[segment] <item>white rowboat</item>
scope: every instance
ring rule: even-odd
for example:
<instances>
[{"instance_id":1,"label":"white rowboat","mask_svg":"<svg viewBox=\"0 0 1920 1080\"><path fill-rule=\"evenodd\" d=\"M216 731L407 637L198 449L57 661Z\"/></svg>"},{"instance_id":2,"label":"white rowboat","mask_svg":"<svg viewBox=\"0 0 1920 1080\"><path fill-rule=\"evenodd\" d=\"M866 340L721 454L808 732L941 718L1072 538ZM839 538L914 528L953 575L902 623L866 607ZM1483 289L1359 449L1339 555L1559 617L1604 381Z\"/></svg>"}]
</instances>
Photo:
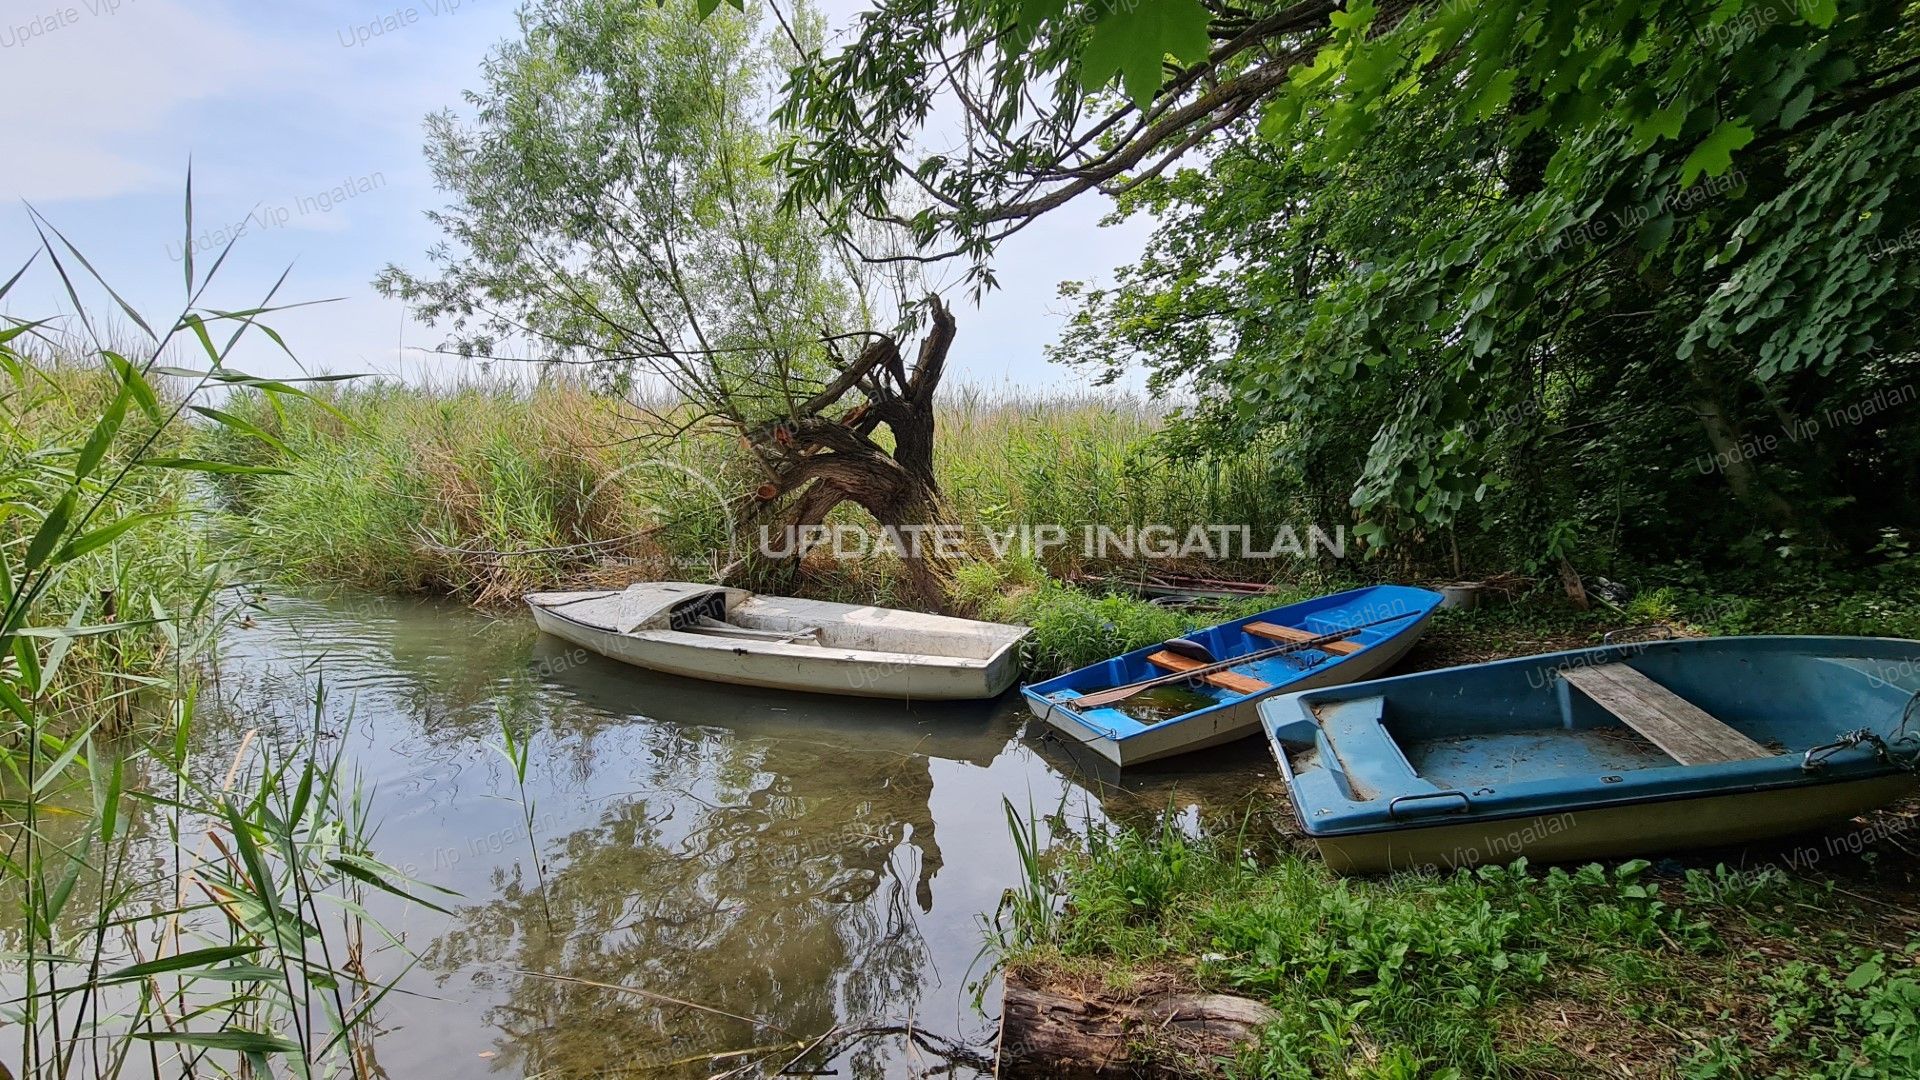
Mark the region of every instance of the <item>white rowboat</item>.
<instances>
[{"instance_id":1,"label":"white rowboat","mask_svg":"<svg viewBox=\"0 0 1920 1080\"><path fill-rule=\"evenodd\" d=\"M959 700L997 697L1015 682L1020 668L1016 645L1029 628L886 608L752 594L744 590L683 582L638 583L622 590L530 594L526 598L539 629L607 657L647 669L717 682L827 694L898 699Z\"/></svg>"}]
</instances>

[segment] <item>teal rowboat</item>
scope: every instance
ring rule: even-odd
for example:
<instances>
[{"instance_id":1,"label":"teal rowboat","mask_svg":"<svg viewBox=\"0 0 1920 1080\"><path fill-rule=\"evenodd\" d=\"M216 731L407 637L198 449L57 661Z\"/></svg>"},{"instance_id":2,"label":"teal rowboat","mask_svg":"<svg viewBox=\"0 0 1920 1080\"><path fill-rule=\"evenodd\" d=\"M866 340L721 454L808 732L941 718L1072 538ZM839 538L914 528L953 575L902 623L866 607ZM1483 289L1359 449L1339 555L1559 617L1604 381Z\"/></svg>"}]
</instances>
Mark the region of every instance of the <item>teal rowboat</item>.
<instances>
[{"instance_id":1,"label":"teal rowboat","mask_svg":"<svg viewBox=\"0 0 1920 1080\"><path fill-rule=\"evenodd\" d=\"M1333 867L1341 871L1438 870L1524 856L1546 861L1634 855L1760 840L1830 825L1883 805L1911 788L1920 728L1920 641L1840 637L1732 637L1636 643L1534 656L1283 695L1262 703L1262 720L1301 826Z\"/></svg>"}]
</instances>

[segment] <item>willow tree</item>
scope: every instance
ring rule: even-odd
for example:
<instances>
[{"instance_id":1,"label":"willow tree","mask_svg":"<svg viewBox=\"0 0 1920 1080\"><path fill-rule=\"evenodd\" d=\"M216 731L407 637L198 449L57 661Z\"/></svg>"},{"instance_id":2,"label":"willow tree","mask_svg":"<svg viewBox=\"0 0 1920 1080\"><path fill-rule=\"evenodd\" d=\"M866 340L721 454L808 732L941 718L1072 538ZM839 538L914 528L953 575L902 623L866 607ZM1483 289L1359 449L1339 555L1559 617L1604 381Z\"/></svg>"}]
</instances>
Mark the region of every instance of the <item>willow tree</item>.
<instances>
[{"instance_id":1,"label":"willow tree","mask_svg":"<svg viewBox=\"0 0 1920 1080\"><path fill-rule=\"evenodd\" d=\"M810 15L788 19L776 44L751 12L702 12L693 0L536 0L520 12L520 35L488 56L467 122L447 111L428 120L427 156L450 205L430 215L447 238L428 253L431 273L388 267L377 284L450 332L444 351L467 357L587 365L610 387L663 383L676 404L650 414L645 438L678 438L717 428L739 438L759 475L729 505L744 529L816 525L837 505L852 500L886 527L940 522L943 508L933 469L933 402L956 327L937 297L914 298L898 263L866 263L828 235L815 216L781 207L781 185L765 161L786 135L768 121L772 93L789 65L781 51L817 33ZM937 606L943 597L938 553L921 546L907 551L908 589L919 602ZM916 327L926 328L916 351L901 340Z\"/></svg>"}]
</instances>

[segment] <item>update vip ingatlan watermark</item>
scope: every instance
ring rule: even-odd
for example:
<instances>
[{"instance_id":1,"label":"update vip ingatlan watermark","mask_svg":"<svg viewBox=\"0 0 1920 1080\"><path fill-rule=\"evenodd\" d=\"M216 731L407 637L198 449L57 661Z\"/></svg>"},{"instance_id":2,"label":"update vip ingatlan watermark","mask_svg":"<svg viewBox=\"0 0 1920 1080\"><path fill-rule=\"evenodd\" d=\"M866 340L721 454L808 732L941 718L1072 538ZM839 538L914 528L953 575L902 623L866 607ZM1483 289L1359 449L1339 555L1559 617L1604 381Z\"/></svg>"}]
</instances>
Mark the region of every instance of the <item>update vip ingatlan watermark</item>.
<instances>
[{"instance_id":1,"label":"update vip ingatlan watermark","mask_svg":"<svg viewBox=\"0 0 1920 1080\"><path fill-rule=\"evenodd\" d=\"M399 6L372 19L348 24L336 32L342 48L364 47L375 40L395 34L419 24L426 18L437 18L454 13L471 4L471 0L429 0L425 4Z\"/></svg>"},{"instance_id":2,"label":"update vip ingatlan watermark","mask_svg":"<svg viewBox=\"0 0 1920 1080\"><path fill-rule=\"evenodd\" d=\"M1877 388L1871 393L1842 405L1830 407L1822 414L1809 414L1783 422L1779 432L1764 431L1745 435L1740 440L1713 453L1696 456L1694 464L1699 474L1706 475L1765 456L1784 446L1801 443L1828 431L1854 426L1897 407L1903 406L1920 397L1920 390L1912 382L1900 385Z\"/></svg>"},{"instance_id":3,"label":"update vip ingatlan watermark","mask_svg":"<svg viewBox=\"0 0 1920 1080\"><path fill-rule=\"evenodd\" d=\"M0 18L0 49L22 47L75 26L88 19L104 17L115 14L136 0L85 0L80 4L57 4L49 5L23 18L17 15Z\"/></svg>"},{"instance_id":4,"label":"update vip ingatlan watermark","mask_svg":"<svg viewBox=\"0 0 1920 1080\"><path fill-rule=\"evenodd\" d=\"M786 558L824 552L837 559L850 560L879 556L961 558L984 548L1000 559L1015 554L1036 558L1076 549L1086 559L1148 559L1263 560L1325 556L1343 560L1348 549L1345 525L1336 525L1331 531L1314 524L1302 531L1286 525L1268 533L1246 525L1194 525L1184 529L1164 524L1114 527L1099 525L1028 524L1002 529L941 524L868 527L857 523L776 528L763 525L758 540L759 553L768 558Z\"/></svg>"}]
</instances>

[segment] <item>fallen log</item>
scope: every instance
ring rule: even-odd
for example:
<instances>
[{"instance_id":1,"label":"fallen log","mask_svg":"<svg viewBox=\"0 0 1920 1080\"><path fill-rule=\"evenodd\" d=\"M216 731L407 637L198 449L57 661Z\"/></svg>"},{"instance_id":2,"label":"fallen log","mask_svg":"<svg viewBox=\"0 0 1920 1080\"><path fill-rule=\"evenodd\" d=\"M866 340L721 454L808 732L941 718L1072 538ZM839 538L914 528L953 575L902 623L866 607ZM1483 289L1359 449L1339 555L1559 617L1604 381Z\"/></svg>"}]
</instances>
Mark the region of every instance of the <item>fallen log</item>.
<instances>
[{"instance_id":1,"label":"fallen log","mask_svg":"<svg viewBox=\"0 0 1920 1080\"><path fill-rule=\"evenodd\" d=\"M1279 1018L1277 1011L1257 1001L1230 995L1186 992L1170 986L1141 986L1118 992L1103 988L1090 992L1031 970L1008 971L1003 992L998 1074L1004 1077L1039 1076L1091 1080L1095 1078L1211 1075L1257 1036L1258 1028Z\"/></svg>"}]
</instances>

